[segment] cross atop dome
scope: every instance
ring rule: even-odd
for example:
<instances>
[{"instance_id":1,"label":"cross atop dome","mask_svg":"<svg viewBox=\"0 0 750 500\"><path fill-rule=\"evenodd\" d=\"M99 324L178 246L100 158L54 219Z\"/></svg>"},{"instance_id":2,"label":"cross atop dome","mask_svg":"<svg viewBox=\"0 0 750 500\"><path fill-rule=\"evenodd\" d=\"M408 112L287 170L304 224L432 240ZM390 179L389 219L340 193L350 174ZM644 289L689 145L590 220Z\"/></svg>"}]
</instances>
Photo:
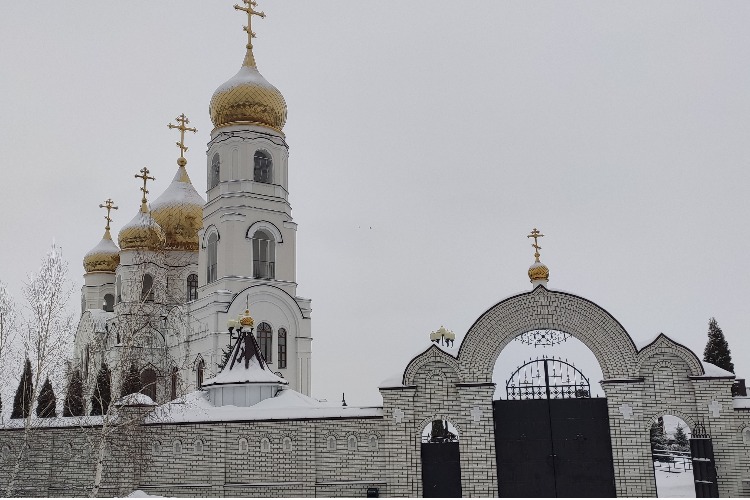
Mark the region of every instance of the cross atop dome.
<instances>
[{"instance_id":1,"label":"cross atop dome","mask_svg":"<svg viewBox=\"0 0 750 500\"><path fill-rule=\"evenodd\" d=\"M178 166L183 167L187 164L187 161L183 154L188 151L188 147L184 145L185 133L187 131L196 133L198 129L185 126L190 123L189 119L183 113L175 119L180 125L176 125L169 123L168 126L169 129L176 129L180 131L180 141L175 144L181 149L180 157L177 161Z\"/></svg>"},{"instance_id":2,"label":"cross atop dome","mask_svg":"<svg viewBox=\"0 0 750 500\"><path fill-rule=\"evenodd\" d=\"M234 6L234 10L242 11L247 14L247 26L242 27L248 36L248 42L246 46L247 50L243 66L257 67L255 59L252 50L253 49L252 40L256 35L252 30L252 17L255 16L262 18L266 17L265 13L261 11L259 12L253 9L258 5L256 1L252 0L242 0L246 7L242 7L236 4Z\"/></svg>"},{"instance_id":3,"label":"cross atop dome","mask_svg":"<svg viewBox=\"0 0 750 500\"><path fill-rule=\"evenodd\" d=\"M147 175L151 172L145 167L140 170L141 175L135 174L134 178L139 178L143 180L143 185L140 189L143 193L141 209L141 212L145 213L148 212L147 201L146 195L150 192L147 189L147 180L155 180L155 177Z\"/></svg>"},{"instance_id":4,"label":"cross atop dome","mask_svg":"<svg viewBox=\"0 0 750 500\"><path fill-rule=\"evenodd\" d=\"M538 239L545 236L535 227L527 237L528 238L533 238L535 242L531 245L535 249L534 258L535 256L535 261L530 267L528 271L528 275L534 288L539 285L547 285L549 278L549 269L540 260L540 255L539 251L542 247L538 243Z\"/></svg>"},{"instance_id":5,"label":"cross atop dome","mask_svg":"<svg viewBox=\"0 0 750 500\"><path fill-rule=\"evenodd\" d=\"M110 230L110 223L112 222L112 218L110 216L112 210L118 210L118 207L114 205L114 202L109 197L104 203L99 205L99 208L104 208L107 210L107 214L104 219L107 221L105 229L105 238L111 239Z\"/></svg>"}]
</instances>

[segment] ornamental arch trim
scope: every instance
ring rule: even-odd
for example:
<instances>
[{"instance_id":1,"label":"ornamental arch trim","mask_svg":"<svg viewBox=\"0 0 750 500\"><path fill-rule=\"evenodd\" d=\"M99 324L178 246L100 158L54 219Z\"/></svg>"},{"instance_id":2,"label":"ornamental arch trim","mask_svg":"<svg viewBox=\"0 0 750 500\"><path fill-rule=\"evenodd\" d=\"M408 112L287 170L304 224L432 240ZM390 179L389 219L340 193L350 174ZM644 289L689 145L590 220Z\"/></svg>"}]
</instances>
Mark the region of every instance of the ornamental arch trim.
<instances>
[{"instance_id":1,"label":"ornamental arch trim","mask_svg":"<svg viewBox=\"0 0 750 500\"><path fill-rule=\"evenodd\" d=\"M460 347L458 358L462 383L488 383L492 381L492 374L495 363L502 350L517 336L529 331L548 329L568 333L586 345L595 356L601 368L604 380L636 377L638 352L634 342L621 324L607 311L588 299L569 293L549 290L542 286L537 286L533 291L513 296L498 303L483 313L470 328Z\"/></svg>"},{"instance_id":2,"label":"ornamental arch trim","mask_svg":"<svg viewBox=\"0 0 750 500\"><path fill-rule=\"evenodd\" d=\"M258 221L252 224L248 229L246 233L246 239L252 239L255 233L259 230L265 230L269 232L273 237L276 243L281 244L283 243L283 237L281 232L276 225L268 221L262 220L264 221Z\"/></svg>"},{"instance_id":3,"label":"ornamental arch trim","mask_svg":"<svg viewBox=\"0 0 750 500\"><path fill-rule=\"evenodd\" d=\"M689 376L701 376L705 373L702 365L695 353L686 347L673 340L663 333L660 333L653 341L644 347L638 352L637 361L637 368L636 375L640 374L646 364L654 358L659 359L667 351L681 359L690 371ZM669 360L662 360L662 364L667 363ZM672 366L673 369L677 367Z\"/></svg>"}]
</instances>

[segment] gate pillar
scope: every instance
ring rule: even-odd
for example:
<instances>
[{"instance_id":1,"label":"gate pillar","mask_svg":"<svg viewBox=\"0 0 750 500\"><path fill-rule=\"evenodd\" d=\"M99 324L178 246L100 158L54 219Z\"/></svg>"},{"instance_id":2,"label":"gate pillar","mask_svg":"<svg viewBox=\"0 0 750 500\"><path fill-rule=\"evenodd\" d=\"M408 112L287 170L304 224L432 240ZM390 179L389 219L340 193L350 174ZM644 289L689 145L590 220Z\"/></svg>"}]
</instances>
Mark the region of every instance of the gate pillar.
<instances>
[{"instance_id":1,"label":"gate pillar","mask_svg":"<svg viewBox=\"0 0 750 500\"><path fill-rule=\"evenodd\" d=\"M461 464L462 489L464 497L497 497L498 493L493 412L492 404L495 387L494 383L464 383L458 385L463 431L459 440Z\"/></svg>"}]
</instances>

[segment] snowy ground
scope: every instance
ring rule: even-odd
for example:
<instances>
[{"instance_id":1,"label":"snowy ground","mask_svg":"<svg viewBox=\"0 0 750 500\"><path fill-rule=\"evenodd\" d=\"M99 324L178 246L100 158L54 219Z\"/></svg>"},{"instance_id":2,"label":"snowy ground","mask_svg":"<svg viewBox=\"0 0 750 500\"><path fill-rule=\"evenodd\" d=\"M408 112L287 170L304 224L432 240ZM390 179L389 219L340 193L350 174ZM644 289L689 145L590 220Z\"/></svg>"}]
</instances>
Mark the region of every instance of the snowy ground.
<instances>
[{"instance_id":1,"label":"snowy ground","mask_svg":"<svg viewBox=\"0 0 750 500\"><path fill-rule=\"evenodd\" d=\"M655 471L658 497L663 498L695 498L695 493L692 470L680 473L670 473L657 468Z\"/></svg>"}]
</instances>

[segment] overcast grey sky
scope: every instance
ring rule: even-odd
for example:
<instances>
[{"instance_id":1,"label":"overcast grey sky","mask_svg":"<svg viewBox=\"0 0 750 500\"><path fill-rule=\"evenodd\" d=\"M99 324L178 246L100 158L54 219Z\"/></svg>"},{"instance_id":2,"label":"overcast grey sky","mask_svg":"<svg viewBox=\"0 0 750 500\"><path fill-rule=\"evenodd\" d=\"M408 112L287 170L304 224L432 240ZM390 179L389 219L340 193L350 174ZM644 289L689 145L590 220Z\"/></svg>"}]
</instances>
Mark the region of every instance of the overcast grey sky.
<instances>
[{"instance_id":1,"label":"overcast grey sky","mask_svg":"<svg viewBox=\"0 0 750 500\"><path fill-rule=\"evenodd\" d=\"M709 317L715 316L729 341L738 375L750 376L750 269L747 265L750 164L750 2L578 2L422 1L399 2L260 0L268 18L255 23L258 69L283 92L289 106L290 198L298 224L298 278L300 294L313 299L313 394L334 399L346 392L349 403L378 402L377 383L399 371L428 340L428 333L443 324L461 337L482 312L501 299L530 288L526 272L534 257L526 236L535 225L544 232L542 259L551 270L550 287L579 294L603 306L639 341L663 332L702 355ZM0 20L0 146L3 178L0 277L18 297L25 274L35 269L54 236L69 261L77 288L82 284L82 257L101 237L104 222L98 204L110 196L120 205L112 228L116 231L139 209L139 190L133 175L146 164L156 176L151 199L166 188L175 171L176 135L165 125L183 111L200 132L189 139L188 170L198 191L205 193L205 147L211 128L207 110L212 91L236 72L244 56L243 16L232 9L232 1L99 1L5 2Z\"/></svg>"}]
</instances>

